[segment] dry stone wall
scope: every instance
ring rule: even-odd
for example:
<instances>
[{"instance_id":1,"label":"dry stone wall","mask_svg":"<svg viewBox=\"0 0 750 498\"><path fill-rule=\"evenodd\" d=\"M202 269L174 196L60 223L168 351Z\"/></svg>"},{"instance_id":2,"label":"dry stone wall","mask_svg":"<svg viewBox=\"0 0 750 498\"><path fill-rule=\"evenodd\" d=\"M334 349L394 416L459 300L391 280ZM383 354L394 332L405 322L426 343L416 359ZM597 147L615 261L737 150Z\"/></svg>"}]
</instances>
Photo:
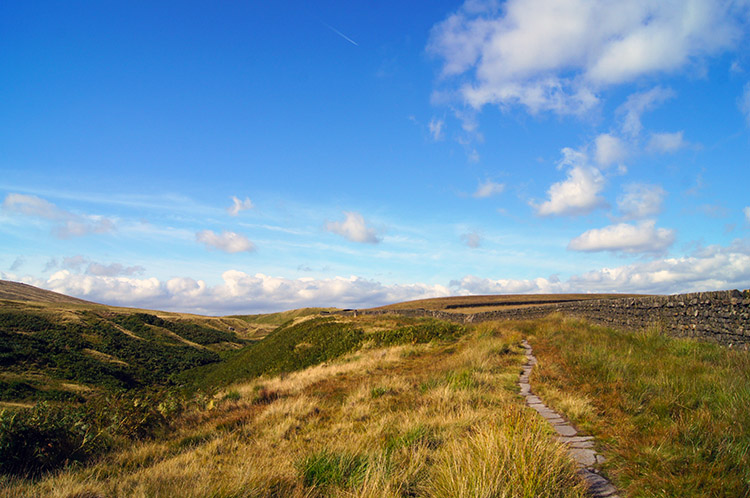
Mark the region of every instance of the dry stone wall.
<instances>
[{"instance_id":1,"label":"dry stone wall","mask_svg":"<svg viewBox=\"0 0 750 498\"><path fill-rule=\"evenodd\" d=\"M379 310L353 310L346 313L361 314L378 314L397 313L405 316L430 317L464 323L509 319L517 320L540 318L556 312L570 316L581 317L596 323L622 329L643 329L657 325L666 333L676 336L697 338L714 341L727 346L750 349L750 291L730 290L661 296L593 300L547 304L536 306L504 309L470 314L464 314L422 309L389 311Z\"/></svg>"}]
</instances>

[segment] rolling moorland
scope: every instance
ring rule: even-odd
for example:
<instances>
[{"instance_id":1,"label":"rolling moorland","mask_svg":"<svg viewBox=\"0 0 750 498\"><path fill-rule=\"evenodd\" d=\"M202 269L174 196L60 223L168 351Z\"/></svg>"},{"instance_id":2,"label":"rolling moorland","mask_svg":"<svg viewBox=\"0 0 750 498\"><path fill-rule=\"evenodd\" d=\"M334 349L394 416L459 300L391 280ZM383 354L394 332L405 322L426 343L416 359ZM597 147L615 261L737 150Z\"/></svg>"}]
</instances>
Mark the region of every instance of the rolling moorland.
<instances>
[{"instance_id":1,"label":"rolling moorland","mask_svg":"<svg viewBox=\"0 0 750 498\"><path fill-rule=\"evenodd\" d=\"M518 377L525 360L521 340L529 340L539 361L531 376L532 390L582 432L595 437L596 450L607 458L597 469L617 486L620 496L750 496L750 353L709 343L669 337L656 328L635 331L615 330L558 314L532 320L466 324L392 314L355 315L330 309L306 309L265 315L213 317L103 306L20 284L0 282L0 497L33 496L78 497L142 496L237 497L285 496L586 497L585 486L550 426L518 396ZM459 313L615 296L482 296L395 304L391 309L433 309Z\"/></svg>"}]
</instances>

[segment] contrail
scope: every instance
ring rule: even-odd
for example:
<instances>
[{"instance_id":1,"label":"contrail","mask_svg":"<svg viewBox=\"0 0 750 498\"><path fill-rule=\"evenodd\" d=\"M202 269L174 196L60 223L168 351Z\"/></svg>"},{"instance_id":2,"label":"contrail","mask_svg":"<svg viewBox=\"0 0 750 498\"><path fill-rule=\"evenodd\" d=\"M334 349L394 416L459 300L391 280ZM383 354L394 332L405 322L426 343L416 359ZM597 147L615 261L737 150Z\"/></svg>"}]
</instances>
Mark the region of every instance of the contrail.
<instances>
[{"instance_id":1,"label":"contrail","mask_svg":"<svg viewBox=\"0 0 750 498\"><path fill-rule=\"evenodd\" d=\"M332 26L326 23L321 21L324 26L325 26L344 39L356 46L360 46L356 42Z\"/></svg>"}]
</instances>

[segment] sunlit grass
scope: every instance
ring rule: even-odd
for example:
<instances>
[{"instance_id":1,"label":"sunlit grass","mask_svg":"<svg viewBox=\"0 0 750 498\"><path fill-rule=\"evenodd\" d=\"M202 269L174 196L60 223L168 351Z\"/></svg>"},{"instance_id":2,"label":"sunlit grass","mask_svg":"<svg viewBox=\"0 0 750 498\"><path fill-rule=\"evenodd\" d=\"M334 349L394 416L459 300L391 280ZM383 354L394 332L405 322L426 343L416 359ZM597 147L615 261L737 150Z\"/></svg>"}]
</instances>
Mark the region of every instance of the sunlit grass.
<instances>
[{"instance_id":1,"label":"sunlit grass","mask_svg":"<svg viewBox=\"0 0 750 498\"><path fill-rule=\"evenodd\" d=\"M574 423L597 436L603 442L608 458L606 469L629 496L732 497L750 497L750 356L747 352L735 351L712 344L663 336L657 329L634 333L620 332L558 317L521 325L528 334L539 364L532 376L532 384L546 402L567 415Z\"/></svg>"},{"instance_id":2,"label":"sunlit grass","mask_svg":"<svg viewBox=\"0 0 750 498\"><path fill-rule=\"evenodd\" d=\"M516 394L519 367L524 360L518 332L506 325L483 325L459 338L381 348L369 346L333 361L273 377L264 376L234 384L217 394L205 409L183 414L175 432L166 440L137 443L86 468L69 469L33 482L4 482L0 496L68 496L78 493L91 496L164 497L297 497L338 496L345 497L460 496L513 497L532 496L583 497L574 466L551 436L551 430Z\"/></svg>"}]
</instances>

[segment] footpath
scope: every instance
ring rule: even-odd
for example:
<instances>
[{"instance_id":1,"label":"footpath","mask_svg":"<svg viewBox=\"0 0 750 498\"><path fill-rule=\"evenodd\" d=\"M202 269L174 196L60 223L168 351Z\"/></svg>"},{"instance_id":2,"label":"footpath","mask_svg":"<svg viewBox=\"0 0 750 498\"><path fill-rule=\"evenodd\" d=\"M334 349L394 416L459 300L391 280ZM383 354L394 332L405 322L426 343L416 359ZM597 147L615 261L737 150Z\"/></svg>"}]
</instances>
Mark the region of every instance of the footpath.
<instances>
[{"instance_id":1,"label":"footpath","mask_svg":"<svg viewBox=\"0 0 750 498\"><path fill-rule=\"evenodd\" d=\"M605 458L595 451L593 437L589 436L579 435L578 431L562 416L545 405L539 397L532 393L530 383L530 374L537 361L528 342L524 340L522 344L526 351L527 362L524 366L519 380L520 394L525 398L527 405L534 409L551 424L557 435L557 439L566 446L569 454L576 462L579 468L578 472L587 484L589 495L596 498L619 498L617 491L610 481L598 473L595 466L603 462Z\"/></svg>"}]
</instances>

